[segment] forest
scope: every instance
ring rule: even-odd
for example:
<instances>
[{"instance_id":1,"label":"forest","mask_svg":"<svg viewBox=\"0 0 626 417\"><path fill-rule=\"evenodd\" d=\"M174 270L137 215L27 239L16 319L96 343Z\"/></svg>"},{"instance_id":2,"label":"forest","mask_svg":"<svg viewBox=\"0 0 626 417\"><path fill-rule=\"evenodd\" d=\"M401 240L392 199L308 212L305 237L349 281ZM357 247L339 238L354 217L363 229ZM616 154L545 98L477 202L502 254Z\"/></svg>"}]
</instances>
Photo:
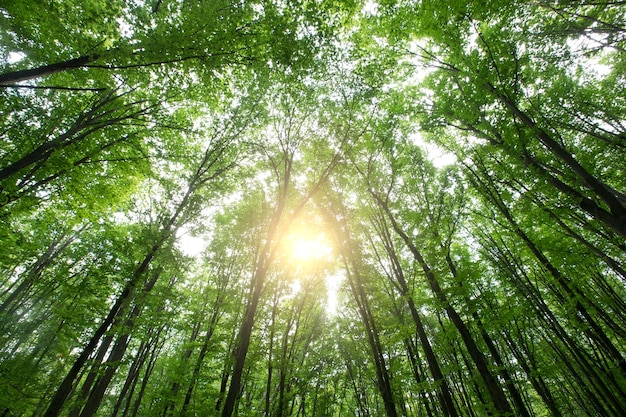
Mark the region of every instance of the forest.
<instances>
[{"instance_id":1,"label":"forest","mask_svg":"<svg viewBox=\"0 0 626 417\"><path fill-rule=\"evenodd\" d=\"M0 0L0 417L166 417L170 416L357 417L621 417L626 416L626 2L606 0L145 0Z\"/></svg>"}]
</instances>

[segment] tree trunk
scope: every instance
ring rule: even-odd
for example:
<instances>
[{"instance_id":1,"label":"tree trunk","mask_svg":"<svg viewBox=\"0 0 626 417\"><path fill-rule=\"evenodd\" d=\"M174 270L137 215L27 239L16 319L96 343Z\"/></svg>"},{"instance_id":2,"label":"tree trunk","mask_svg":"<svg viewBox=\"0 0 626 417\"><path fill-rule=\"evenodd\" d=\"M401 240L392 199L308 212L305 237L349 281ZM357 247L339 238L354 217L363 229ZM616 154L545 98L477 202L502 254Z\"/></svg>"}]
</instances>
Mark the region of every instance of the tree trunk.
<instances>
[{"instance_id":1,"label":"tree trunk","mask_svg":"<svg viewBox=\"0 0 626 417\"><path fill-rule=\"evenodd\" d=\"M564 182L559 178L549 172L542 162L538 160L525 149L518 151L507 144L498 132L491 132L491 134L484 132L472 125L467 125L468 130L489 141L492 145L500 147L509 155L523 162L525 166L529 166L534 170L533 174L539 174L549 184L557 190L570 197L572 202L594 219L603 224L622 237L626 237L626 222L622 222L610 209L606 209L594 199L590 198L574 187ZM614 198L619 202L625 198L615 191L620 196Z\"/></svg>"},{"instance_id":2,"label":"tree trunk","mask_svg":"<svg viewBox=\"0 0 626 417\"><path fill-rule=\"evenodd\" d=\"M7 297L0 306L0 325L6 320L3 316L9 317L14 314L20 304L24 302L23 298L27 295L27 292L30 288L41 276L43 272L67 247L71 245L88 226L87 223L74 232L65 232L60 236L52 241L46 250L27 271L25 276L20 283ZM16 303L19 299L20 302Z\"/></svg>"},{"instance_id":3,"label":"tree trunk","mask_svg":"<svg viewBox=\"0 0 626 417\"><path fill-rule=\"evenodd\" d=\"M397 417L397 412L396 407L391 386L390 378L378 332L363 285L363 279L358 262L360 258L356 252L355 244L352 239L349 233L348 227L344 217L342 222L336 221L338 223L336 228L337 232L342 231L341 235L337 239L342 245L340 253L348 281L366 332L371 354L373 355L377 378L377 386L382 397L387 417Z\"/></svg>"},{"instance_id":4,"label":"tree trunk","mask_svg":"<svg viewBox=\"0 0 626 417\"><path fill-rule=\"evenodd\" d=\"M433 293L442 304L447 314L459 333L489 393L493 405L499 414L506 416L513 412L503 391L499 383L489 369L488 365L484 356L476 344L468 328L456 310L451 306L434 273L428 265L420 252L406 233L400 227L388 206L389 205L371 190L372 195L387 215L392 224L393 228L396 232L404 241L416 260L423 270L429 285Z\"/></svg>"},{"instance_id":5,"label":"tree trunk","mask_svg":"<svg viewBox=\"0 0 626 417\"><path fill-rule=\"evenodd\" d=\"M536 392L537 392L554 417L563 417L548 386L540 375L540 374L537 370L532 368L526 359L527 353L523 356L521 349L524 347L519 347L514 341L508 330L504 329L503 331L507 344L510 348L514 356L527 376Z\"/></svg>"},{"instance_id":6,"label":"tree trunk","mask_svg":"<svg viewBox=\"0 0 626 417\"><path fill-rule=\"evenodd\" d=\"M218 323L220 315L219 304L220 304L218 295L218 299L214 305L214 309L204 338L203 343L194 367L187 391L184 400L182 408L183 415L187 410L189 404L197 381L205 358L213 335Z\"/></svg>"},{"instance_id":7,"label":"tree trunk","mask_svg":"<svg viewBox=\"0 0 626 417\"><path fill-rule=\"evenodd\" d=\"M129 417L127 416L135 417L137 416L147 387L155 365L158 358L158 354L161 348L163 343L162 342L160 347L158 342L155 342L151 352L150 357L143 376L141 380L141 384L139 392L133 404L132 408L128 407L125 409L122 417ZM157 340L159 339L160 333L157 336Z\"/></svg>"},{"instance_id":8,"label":"tree trunk","mask_svg":"<svg viewBox=\"0 0 626 417\"><path fill-rule=\"evenodd\" d=\"M135 287L139 284L142 277L147 270L154 257L164 241L166 236L163 236L158 243L154 245L135 271L131 279L117 298L106 317L97 329L89 341L85 346L57 390L44 416L45 417L57 417L61 412L65 402L73 390L74 381L92 353L99 344L101 339L114 323L120 311L126 308L132 298L135 291Z\"/></svg>"},{"instance_id":9,"label":"tree trunk","mask_svg":"<svg viewBox=\"0 0 626 417\"><path fill-rule=\"evenodd\" d=\"M382 215L377 221L380 236L392 266L392 270L398 284L402 298L407 300L407 301L420 343L425 354L430 372L438 386L437 393L445 416L454 417L458 416L452 397L449 386L442 372L427 335L419 313L409 289L402 267L392 243L391 234Z\"/></svg>"},{"instance_id":10,"label":"tree trunk","mask_svg":"<svg viewBox=\"0 0 626 417\"><path fill-rule=\"evenodd\" d=\"M477 173L471 170L478 188L499 211L505 218L511 226L514 232L525 244L540 264L550 273L565 295L554 289L553 291L561 303L573 303L575 307L574 319L580 322L583 317L589 327L584 326L585 331L597 344L616 364L625 378L626 374L626 361L580 300L586 300L585 295L573 289L570 283L535 244L531 238L523 231L502 199L491 178L485 168L481 166L482 177ZM621 389L618 384L616 388Z\"/></svg>"},{"instance_id":11,"label":"tree trunk","mask_svg":"<svg viewBox=\"0 0 626 417\"><path fill-rule=\"evenodd\" d=\"M419 357L417 355L417 350L412 340L406 339L405 338L404 343L415 380L418 384L424 381L422 367ZM433 412L431 409L430 398L425 394L424 390L420 390L420 396L428 417L434 417ZM444 407L443 402L443 398L440 398L441 408L444 413L448 412Z\"/></svg>"},{"instance_id":12,"label":"tree trunk","mask_svg":"<svg viewBox=\"0 0 626 417\"><path fill-rule=\"evenodd\" d=\"M144 340L139 347L135 358L129 370L123 386L119 394L110 417L117 417L125 401L128 408L129 401L137 383L140 372L144 365L154 342L150 334L148 341Z\"/></svg>"},{"instance_id":13,"label":"tree trunk","mask_svg":"<svg viewBox=\"0 0 626 417\"><path fill-rule=\"evenodd\" d=\"M499 367L499 374L504 381L512 399L518 415L525 417L531 417L531 416L517 388L515 383L511 377L507 367L493 341L487 332L477 312L473 310L472 317L480 330L481 336L497 366ZM454 263L450 254L450 246L442 248L446 251L445 257L448 267L453 277L460 283L464 282L458 275L458 271ZM465 301L469 306L471 301L465 297Z\"/></svg>"},{"instance_id":14,"label":"tree trunk","mask_svg":"<svg viewBox=\"0 0 626 417\"><path fill-rule=\"evenodd\" d=\"M282 220L287 224L291 223L299 214L307 203L320 189L338 162L341 153L337 152L317 180L295 206L287 219L283 219L289 190L291 183L292 167L294 159L294 149L290 150L290 143L281 143L283 150L281 163L272 160L273 167L278 178L277 191L277 204L270 222L265 242L259 253L251 281L251 292L241 328L239 334L237 346L234 352L234 363L231 380L222 411L222 417L231 417L234 410L236 401L240 394L243 370L255 321L255 316L262 292L267 272L273 259L277 243L282 239L282 231L278 229ZM287 134L287 142L289 141L289 134Z\"/></svg>"},{"instance_id":15,"label":"tree trunk","mask_svg":"<svg viewBox=\"0 0 626 417\"><path fill-rule=\"evenodd\" d=\"M618 416L626 413L626 411L614 392L606 385L607 378L599 375L597 371L597 367L590 362L587 352L578 345L560 324L557 318L547 305L529 277L525 273L524 269L514 257L509 249L494 242L494 246L498 252L498 261L509 273L515 285L530 302L533 307L537 311L540 318L555 337L559 339L572 356L571 357L563 356L562 363L570 370L572 375L580 381L580 386L586 390L585 396L596 403L597 408L605 410L605 414ZM580 367L582 374L573 367L572 362ZM601 405L601 399L607 402L607 408ZM583 375L589 382L584 382Z\"/></svg>"},{"instance_id":16,"label":"tree trunk","mask_svg":"<svg viewBox=\"0 0 626 417\"><path fill-rule=\"evenodd\" d=\"M275 330L274 328L278 305L278 299L279 291L275 289L270 322L269 346L268 349L268 365L266 383L264 416L269 417L270 415L271 399L273 364L273 350L274 336Z\"/></svg>"},{"instance_id":17,"label":"tree trunk","mask_svg":"<svg viewBox=\"0 0 626 417\"><path fill-rule=\"evenodd\" d=\"M186 367L188 366L187 363L193 352L192 344L195 343L200 331L201 325L201 320L197 319L192 329L188 342L189 347L187 347L183 353L180 367L181 374L175 376L175 380L172 384L170 391L171 399L164 407L164 408L160 416L165 417L174 413L176 405L176 398L181 386L180 378L184 377L183 373ZM201 316L203 316L204 310L203 308Z\"/></svg>"},{"instance_id":18,"label":"tree trunk","mask_svg":"<svg viewBox=\"0 0 626 417\"><path fill-rule=\"evenodd\" d=\"M126 120L133 119L144 114L149 110L150 106L143 108L133 108L144 102L140 101L129 104L123 103L116 106L108 106L128 93L116 95L114 91L108 91L93 102L88 110L79 115L68 130L53 138L46 141L16 161L0 169L0 181L7 179L27 167L34 166L26 176L32 176L46 161L54 152L81 141L98 131ZM125 110L118 114L119 109Z\"/></svg>"},{"instance_id":19,"label":"tree trunk","mask_svg":"<svg viewBox=\"0 0 626 417\"><path fill-rule=\"evenodd\" d=\"M547 132L543 129L527 114L523 111L507 96L499 91L491 84L487 83L486 86L504 106L510 110L513 115L517 118L535 134L538 139L550 152L570 168L571 172L577 176L580 182L608 206L612 216L611 224L616 226L622 225L614 228L624 237L626 237L626 197L598 179L590 173L562 146Z\"/></svg>"},{"instance_id":20,"label":"tree trunk","mask_svg":"<svg viewBox=\"0 0 626 417\"><path fill-rule=\"evenodd\" d=\"M81 409L84 405L83 402L87 400L92 387L98 377L98 373L101 371L102 363L110 347L114 340L114 334L107 334L99 346L96 355L92 361L91 369L84 381L82 385L79 398L78 397L79 404L72 409L68 416L69 417L79 417Z\"/></svg>"},{"instance_id":21,"label":"tree trunk","mask_svg":"<svg viewBox=\"0 0 626 417\"><path fill-rule=\"evenodd\" d=\"M243 370L248 350L255 319L256 312L261 295L268 266L264 265L269 260L265 260L258 268L253 277L253 281L254 285L250 300L247 306L242 326L239 335L239 341L236 349L234 353L234 364L231 379L231 381L222 411L222 417L231 417L235 407L235 403L240 393ZM262 256L269 256L269 247L267 247Z\"/></svg>"},{"instance_id":22,"label":"tree trunk","mask_svg":"<svg viewBox=\"0 0 626 417\"><path fill-rule=\"evenodd\" d=\"M123 328L124 333L118 336L107 360L101 363L104 368L104 372L91 388L91 382L85 382L85 387L84 392L89 391L89 395L80 415L80 417L90 417L96 413L101 403L103 397L126 351L130 339L130 335L134 326L135 320L139 315L142 309L142 305L136 304L124 321ZM138 297L142 299L150 292L159 278L160 272L157 271L152 279L144 285L142 292ZM122 309L119 313L123 314Z\"/></svg>"}]
</instances>

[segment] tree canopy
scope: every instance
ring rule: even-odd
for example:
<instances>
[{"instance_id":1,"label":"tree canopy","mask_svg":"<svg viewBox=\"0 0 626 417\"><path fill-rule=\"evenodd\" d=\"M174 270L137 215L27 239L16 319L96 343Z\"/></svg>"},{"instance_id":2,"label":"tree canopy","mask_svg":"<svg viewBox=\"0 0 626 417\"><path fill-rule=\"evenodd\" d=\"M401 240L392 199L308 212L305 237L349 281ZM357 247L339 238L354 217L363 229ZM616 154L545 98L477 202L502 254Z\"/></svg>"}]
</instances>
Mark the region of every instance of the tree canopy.
<instances>
[{"instance_id":1,"label":"tree canopy","mask_svg":"<svg viewBox=\"0 0 626 417\"><path fill-rule=\"evenodd\" d=\"M0 3L0 416L91 417L242 416L545 417L626 415L626 9L621 1L399 1L268 0L26 1Z\"/></svg>"}]
</instances>

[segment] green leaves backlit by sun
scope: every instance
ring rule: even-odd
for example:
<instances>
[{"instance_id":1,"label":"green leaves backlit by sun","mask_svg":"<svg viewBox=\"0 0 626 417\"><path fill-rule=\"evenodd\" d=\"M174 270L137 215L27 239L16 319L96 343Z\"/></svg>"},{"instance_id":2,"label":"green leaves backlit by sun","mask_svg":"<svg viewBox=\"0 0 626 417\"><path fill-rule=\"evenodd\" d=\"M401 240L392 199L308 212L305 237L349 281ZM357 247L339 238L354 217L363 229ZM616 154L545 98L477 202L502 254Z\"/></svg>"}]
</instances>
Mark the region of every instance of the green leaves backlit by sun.
<instances>
[{"instance_id":1,"label":"green leaves backlit by sun","mask_svg":"<svg viewBox=\"0 0 626 417\"><path fill-rule=\"evenodd\" d=\"M171 416L314 416L626 416L626 347L626 93L626 8L623 1L450 1L90 0L0 1L0 416L50 417Z\"/></svg>"}]
</instances>

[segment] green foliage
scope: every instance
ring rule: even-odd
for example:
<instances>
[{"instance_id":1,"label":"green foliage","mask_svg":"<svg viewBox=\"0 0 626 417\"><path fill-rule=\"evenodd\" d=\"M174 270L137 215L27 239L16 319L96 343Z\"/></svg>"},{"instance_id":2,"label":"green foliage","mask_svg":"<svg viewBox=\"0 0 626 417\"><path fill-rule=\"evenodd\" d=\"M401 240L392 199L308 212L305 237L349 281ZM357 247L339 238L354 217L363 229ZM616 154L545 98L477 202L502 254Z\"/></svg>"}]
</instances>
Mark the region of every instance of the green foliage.
<instances>
[{"instance_id":1,"label":"green foliage","mask_svg":"<svg viewBox=\"0 0 626 417\"><path fill-rule=\"evenodd\" d=\"M626 192L625 13L621 2L503 1L192 1L165 0L139 1L3 1L0 8L0 415L145 416L231 415L250 416L621 416L625 414L626 298ZM299 239L325 241L322 255L293 255Z\"/></svg>"}]
</instances>

